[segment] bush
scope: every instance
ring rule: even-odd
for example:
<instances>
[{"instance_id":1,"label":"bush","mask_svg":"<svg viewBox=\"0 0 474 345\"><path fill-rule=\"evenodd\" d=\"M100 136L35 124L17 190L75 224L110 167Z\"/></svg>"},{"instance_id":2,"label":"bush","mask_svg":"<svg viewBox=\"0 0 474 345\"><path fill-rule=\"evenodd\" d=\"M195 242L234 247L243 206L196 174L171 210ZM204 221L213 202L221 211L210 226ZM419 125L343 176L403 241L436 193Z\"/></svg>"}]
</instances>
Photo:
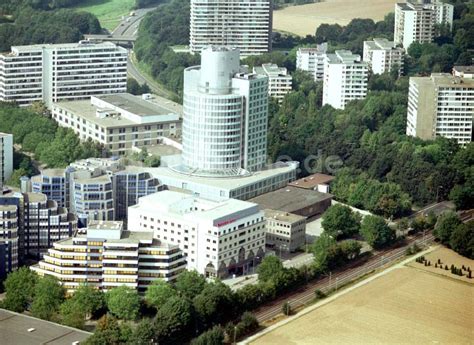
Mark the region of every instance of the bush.
<instances>
[{"instance_id":1,"label":"bush","mask_svg":"<svg viewBox=\"0 0 474 345\"><path fill-rule=\"evenodd\" d=\"M282 305L282 313L287 316L291 315L292 313L292 309L290 304L288 301L286 302Z\"/></svg>"}]
</instances>

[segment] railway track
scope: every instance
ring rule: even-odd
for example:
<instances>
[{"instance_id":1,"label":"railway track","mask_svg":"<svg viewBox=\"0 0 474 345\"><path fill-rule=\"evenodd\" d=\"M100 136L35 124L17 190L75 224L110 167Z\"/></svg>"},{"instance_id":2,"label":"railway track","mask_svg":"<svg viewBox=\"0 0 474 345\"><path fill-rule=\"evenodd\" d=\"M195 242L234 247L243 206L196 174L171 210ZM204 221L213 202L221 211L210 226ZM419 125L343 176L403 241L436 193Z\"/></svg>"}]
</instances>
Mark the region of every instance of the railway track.
<instances>
[{"instance_id":1,"label":"railway track","mask_svg":"<svg viewBox=\"0 0 474 345\"><path fill-rule=\"evenodd\" d=\"M424 246L431 244L435 239L431 232L427 232L424 234L418 234L409 239L407 244L402 247L382 251L374 255L363 264L352 268L348 268L317 280L309 284L304 288L292 293L283 296L269 304L256 310L254 314L259 322L262 322L270 320L281 314L281 307L284 302L288 302L293 309L303 306L312 301L315 296L315 290L318 289L325 293L331 290L336 290L340 287L373 271L396 261L405 256L406 249L415 242L419 245Z\"/></svg>"}]
</instances>

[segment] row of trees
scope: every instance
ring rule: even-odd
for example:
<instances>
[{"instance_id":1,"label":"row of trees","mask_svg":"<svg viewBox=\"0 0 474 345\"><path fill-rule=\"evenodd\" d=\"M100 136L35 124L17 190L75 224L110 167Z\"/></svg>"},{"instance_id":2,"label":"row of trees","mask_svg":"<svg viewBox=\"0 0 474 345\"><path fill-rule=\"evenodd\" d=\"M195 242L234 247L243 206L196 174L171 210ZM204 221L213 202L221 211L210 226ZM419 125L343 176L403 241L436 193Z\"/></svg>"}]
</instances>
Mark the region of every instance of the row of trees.
<instances>
[{"instance_id":1,"label":"row of trees","mask_svg":"<svg viewBox=\"0 0 474 345\"><path fill-rule=\"evenodd\" d=\"M98 318L96 333L88 340L88 344L144 344L153 341L162 344L188 343L193 337L199 337L192 343L201 344L222 344L224 336L228 338L238 338L259 328L256 319L249 313L245 313L236 293L232 292L228 286L220 282L207 282L205 278L194 271L183 272L174 284L159 280L149 286L143 298L134 289L124 286L114 288L105 293L86 285L81 286L70 296L66 296L65 290L53 276L39 277L32 271L24 267L8 275L4 283L6 295L0 306L16 312L30 311L33 316L50 321L59 322L72 327L84 328L86 320ZM216 342L206 343L210 339Z\"/></svg>"},{"instance_id":2,"label":"row of trees","mask_svg":"<svg viewBox=\"0 0 474 345\"><path fill-rule=\"evenodd\" d=\"M0 132L4 132L13 134L15 144L20 145L22 151L34 154L35 159L40 161L53 168L58 167L65 167L72 162L78 159L93 157L100 157L104 152L103 148L97 144L91 141L81 142L74 132L70 129L59 127L55 121L49 117L34 111L31 109L20 108L10 103L0 103ZM18 154L15 158L14 162L16 170L10 182L14 185L18 183L18 177L25 175L31 175L35 170L31 168L30 159L24 155Z\"/></svg>"},{"instance_id":3,"label":"row of trees","mask_svg":"<svg viewBox=\"0 0 474 345\"><path fill-rule=\"evenodd\" d=\"M462 223L461 220L457 214L453 212L448 212L441 215L437 221L434 230L434 235L440 242L449 247L458 253L471 259L474 259L474 221L472 220L466 223Z\"/></svg>"}]
</instances>

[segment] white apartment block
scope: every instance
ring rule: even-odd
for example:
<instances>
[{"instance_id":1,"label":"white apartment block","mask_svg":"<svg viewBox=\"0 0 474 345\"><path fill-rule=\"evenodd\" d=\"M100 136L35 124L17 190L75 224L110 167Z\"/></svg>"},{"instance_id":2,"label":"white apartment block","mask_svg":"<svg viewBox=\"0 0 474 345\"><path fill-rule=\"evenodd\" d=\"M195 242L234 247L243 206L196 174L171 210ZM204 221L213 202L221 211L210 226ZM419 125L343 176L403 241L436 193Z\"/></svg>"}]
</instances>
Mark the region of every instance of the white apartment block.
<instances>
[{"instance_id":1,"label":"white apartment block","mask_svg":"<svg viewBox=\"0 0 474 345\"><path fill-rule=\"evenodd\" d=\"M386 72L390 72L395 69L397 70L399 75L401 74L403 66L404 54L405 50L401 47L397 47L395 43L384 38L376 38L371 41L364 41L363 54L363 61L368 62L369 67L374 74L382 74Z\"/></svg>"},{"instance_id":2,"label":"white apartment block","mask_svg":"<svg viewBox=\"0 0 474 345\"><path fill-rule=\"evenodd\" d=\"M303 247L306 243L306 217L286 212L268 209L264 210L266 222L266 243L267 247L273 248L277 253L282 251L289 252L293 252L298 249Z\"/></svg>"},{"instance_id":3,"label":"white apartment block","mask_svg":"<svg viewBox=\"0 0 474 345\"><path fill-rule=\"evenodd\" d=\"M153 101L145 96L136 96L125 93L93 96L88 100L83 100L55 103L52 107L52 117L60 126L70 128L84 141L90 139L102 145L114 154L123 155L134 148L150 146L161 143L162 137L169 137L176 138L181 136L181 108L171 101Z\"/></svg>"},{"instance_id":4,"label":"white apartment block","mask_svg":"<svg viewBox=\"0 0 474 345\"><path fill-rule=\"evenodd\" d=\"M202 51L201 60L201 65L187 68L184 73L184 88L183 145L182 166L175 169L181 172L197 175L212 176L233 176L243 174L242 170L249 171L255 171L261 169L266 162L267 155L268 89L268 80L266 76L249 73L240 65L239 49L223 47L210 47Z\"/></svg>"},{"instance_id":5,"label":"white apartment block","mask_svg":"<svg viewBox=\"0 0 474 345\"><path fill-rule=\"evenodd\" d=\"M361 57L346 50L339 50L332 54L327 54L324 76L323 95L323 105L328 104L337 109L344 109L347 103L353 100L364 99L367 93L368 71L368 63L361 61Z\"/></svg>"},{"instance_id":6,"label":"white apartment block","mask_svg":"<svg viewBox=\"0 0 474 345\"><path fill-rule=\"evenodd\" d=\"M474 100L474 79L466 79L453 76L449 74L432 74L431 77L411 77L409 87L408 103L407 126L406 135L419 137L426 140L432 140L439 136L455 139L459 144L464 145L471 142L473 134Z\"/></svg>"},{"instance_id":7,"label":"white apartment block","mask_svg":"<svg viewBox=\"0 0 474 345\"><path fill-rule=\"evenodd\" d=\"M186 262L178 246L164 244L153 238L153 232L136 232L124 231L122 222L92 222L87 229L81 229L79 233L72 238L56 242L41 262L30 268L41 276L50 275L56 277L70 294L82 284L87 284L100 290L107 291L115 287L124 285L142 292L155 280L174 281L179 273L185 269Z\"/></svg>"},{"instance_id":8,"label":"white apartment block","mask_svg":"<svg viewBox=\"0 0 474 345\"><path fill-rule=\"evenodd\" d=\"M209 277L223 277L235 273L239 274L248 272L253 267L263 258L265 251L265 221L263 213L256 204L234 199L217 202L197 197L186 193L170 191L163 191L139 199L139 203L129 208L129 221L128 226L131 231L151 231L158 240L179 246L186 256L188 269L194 270Z\"/></svg>"},{"instance_id":9,"label":"white apartment block","mask_svg":"<svg viewBox=\"0 0 474 345\"><path fill-rule=\"evenodd\" d=\"M474 66L454 66L453 69L453 75L457 77L460 77L468 79L474 79Z\"/></svg>"},{"instance_id":10,"label":"white apartment block","mask_svg":"<svg viewBox=\"0 0 474 345\"><path fill-rule=\"evenodd\" d=\"M453 18L453 5L437 0L409 0L405 3L399 3L395 4L395 15L394 40L396 44L401 44L406 50L413 42L426 43L431 43L436 34L436 25L441 24L449 26L452 30Z\"/></svg>"},{"instance_id":11,"label":"white apartment block","mask_svg":"<svg viewBox=\"0 0 474 345\"><path fill-rule=\"evenodd\" d=\"M324 79L324 70L326 62L327 43L323 43L313 48L299 48L297 51L297 56L296 65L297 69L309 72L313 77L315 81L322 80Z\"/></svg>"},{"instance_id":12,"label":"white apartment block","mask_svg":"<svg viewBox=\"0 0 474 345\"><path fill-rule=\"evenodd\" d=\"M221 45L230 46L238 48L243 56L252 55L257 55L271 51L272 31L272 0L191 0L190 19L190 50L194 53L198 53L209 46L216 45Z\"/></svg>"},{"instance_id":13,"label":"white apartment block","mask_svg":"<svg viewBox=\"0 0 474 345\"><path fill-rule=\"evenodd\" d=\"M10 134L0 132L0 190L5 182L11 177L13 170L13 136Z\"/></svg>"},{"instance_id":14,"label":"white apartment block","mask_svg":"<svg viewBox=\"0 0 474 345\"><path fill-rule=\"evenodd\" d=\"M94 95L126 92L127 68L127 50L109 42L97 43L82 41L78 43L33 45L25 46L13 46L10 53L0 54L0 100L16 102L20 105L25 106L37 101L44 101L49 108L56 102L86 99Z\"/></svg>"},{"instance_id":15,"label":"white apartment block","mask_svg":"<svg viewBox=\"0 0 474 345\"><path fill-rule=\"evenodd\" d=\"M260 67L253 67L253 73L268 76L268 95L277 99L279 103L281 103L285 95L292 91L292 76L288 73L287 69L283 67L278 67L276 64L268 63L263 65Z\"/></svg>"}]
</instances>

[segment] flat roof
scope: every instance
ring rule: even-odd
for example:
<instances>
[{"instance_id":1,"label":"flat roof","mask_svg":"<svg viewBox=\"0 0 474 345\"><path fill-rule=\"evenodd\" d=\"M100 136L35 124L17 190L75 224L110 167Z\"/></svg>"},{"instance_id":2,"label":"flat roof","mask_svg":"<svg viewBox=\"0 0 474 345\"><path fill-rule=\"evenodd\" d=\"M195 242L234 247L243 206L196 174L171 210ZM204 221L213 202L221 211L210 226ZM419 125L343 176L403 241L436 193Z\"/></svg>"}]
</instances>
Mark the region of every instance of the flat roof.
<instances>
[{"instance_id":1,"label":"flat roof","mask_svg":"<svg viewBox=\"0 0 474 345\"><path fill-rule=\"evenodd\" d=\"M167 115L171 113L174 113L180 109L176 108L175 110L172 106L174 102L161 98L150 98L150 100L145 100L141 97L126 93L122 93L120 94L110 94L94 96L96 98L139 116Z\"/></svg>"},{"instance_id":2,"label":"flat roof","mask_svg":"<svg viewBox=\"0 0 474 345\"><path fill-rule=\"evenodd\" d=\"M240 176L206 177L180 173L179 173L174 170L167 167L149 168L143 168L156 178L164 177L182 180L183 181L187 181L198 184L207 185L218 188L228 190L232 190L254 184L264 179L269 178L285 173L293 171L297 168L297 163L282 163L280 164L276 163L273 168L254 172L252 174Z\"/></svg>"},{"instance_id":3,"label":"flat roof","mask_svg":"<svg viewBox=\"0 0 474 345\"><path fill-rule=\"evenodd\" d=\"M25 315L16 313L2 309L0 309L0 332L2 345L22 345L41 344L70 345L76 341L83 342L93 334L88 332L47 321L42 320ZM34 328L34 331L30 332L27 331Z\"/></svg>"},{"instance_id":4,"label":"flat roof","mask_svg":"<svg viewBox=\"0 0 474 345\"><path fill-rule=\"evenodd\" d=\"M452 87L460 87L458 88L467 87L471 88L474 87L474 79L458 77L459 76L454 76L448 73L432 73L430 77L410 77L410 81L414 81L418 84L441 86Z\"/></svg>"},{"instance_id":5,"label":"flat roof","mask_svg":"<svg viewBox=\"0 0 474 345\"><path fill-rule=\"evenodd\" d=\"M90 221L88 225L88 228L98 230L118 230L122 228L123 226L123 222L119 221Z\"/></svg>"},{"instance_id":6,"label":"flat roof","mask_svg":"<svg viewBox=\"0 0 474 345\"><path fill-rule=\"evenodd\" d=\"M322 193L314 190L299 188L291 186L287 186L278 190L261 195L251 199L249 201L259 204L264 209L270 209L288 212L294 212L317 203L328 199L332 199L332 194Z\"/></svg>"},{"instance_id":7,"label":"flat roof","mask_svg":"<svg viewBox=\"0 0 474 345\"><path fill-rule=\"evenodd\" d=\"M122 50L126 50L118 46L111 42L95 42L82 41L75 43L70 43L48 44L36 44L30 45L12 46L12 50L14 49L20 52L26 52L32 50L45 49L43 48L54 49L68 49L87 48L114 47Z\"/></svg>"},{"instance_id":8,"label":"flat roof","mask_svg":"<svg viewBox=\"0 0 474 345\"><path fill-rule=\"evenodd\" d=\"M319 185L320 184L326 184L334 180L335 178L334 176L318 173L316 173L289 183L289 185L296 187L304 188L309 189L313 189Z\"/></svg>"},{"instance_id":9,"label":"flat roof","mask_svg":"<svg viewBox=\"0 0 474 345\"><path fill-rule=\"evenodd\" d=\"M269 209L264 209L265 218L269 219L273 219L281 221L288 222L292 223L304 220L307 218L303 216L302 216L292 213Z\"/></svg>"},{"instance_id":10,"label":"flat roof","mask_svg":"<svg viewBox=\"0 0 474 345\"><path fill-rule=\"evenodd\" d=\"M474 73L474 65L469 65L471 66L454 66L453 69L459 72L472 73Z\"/></svg>"}]
</instances>

